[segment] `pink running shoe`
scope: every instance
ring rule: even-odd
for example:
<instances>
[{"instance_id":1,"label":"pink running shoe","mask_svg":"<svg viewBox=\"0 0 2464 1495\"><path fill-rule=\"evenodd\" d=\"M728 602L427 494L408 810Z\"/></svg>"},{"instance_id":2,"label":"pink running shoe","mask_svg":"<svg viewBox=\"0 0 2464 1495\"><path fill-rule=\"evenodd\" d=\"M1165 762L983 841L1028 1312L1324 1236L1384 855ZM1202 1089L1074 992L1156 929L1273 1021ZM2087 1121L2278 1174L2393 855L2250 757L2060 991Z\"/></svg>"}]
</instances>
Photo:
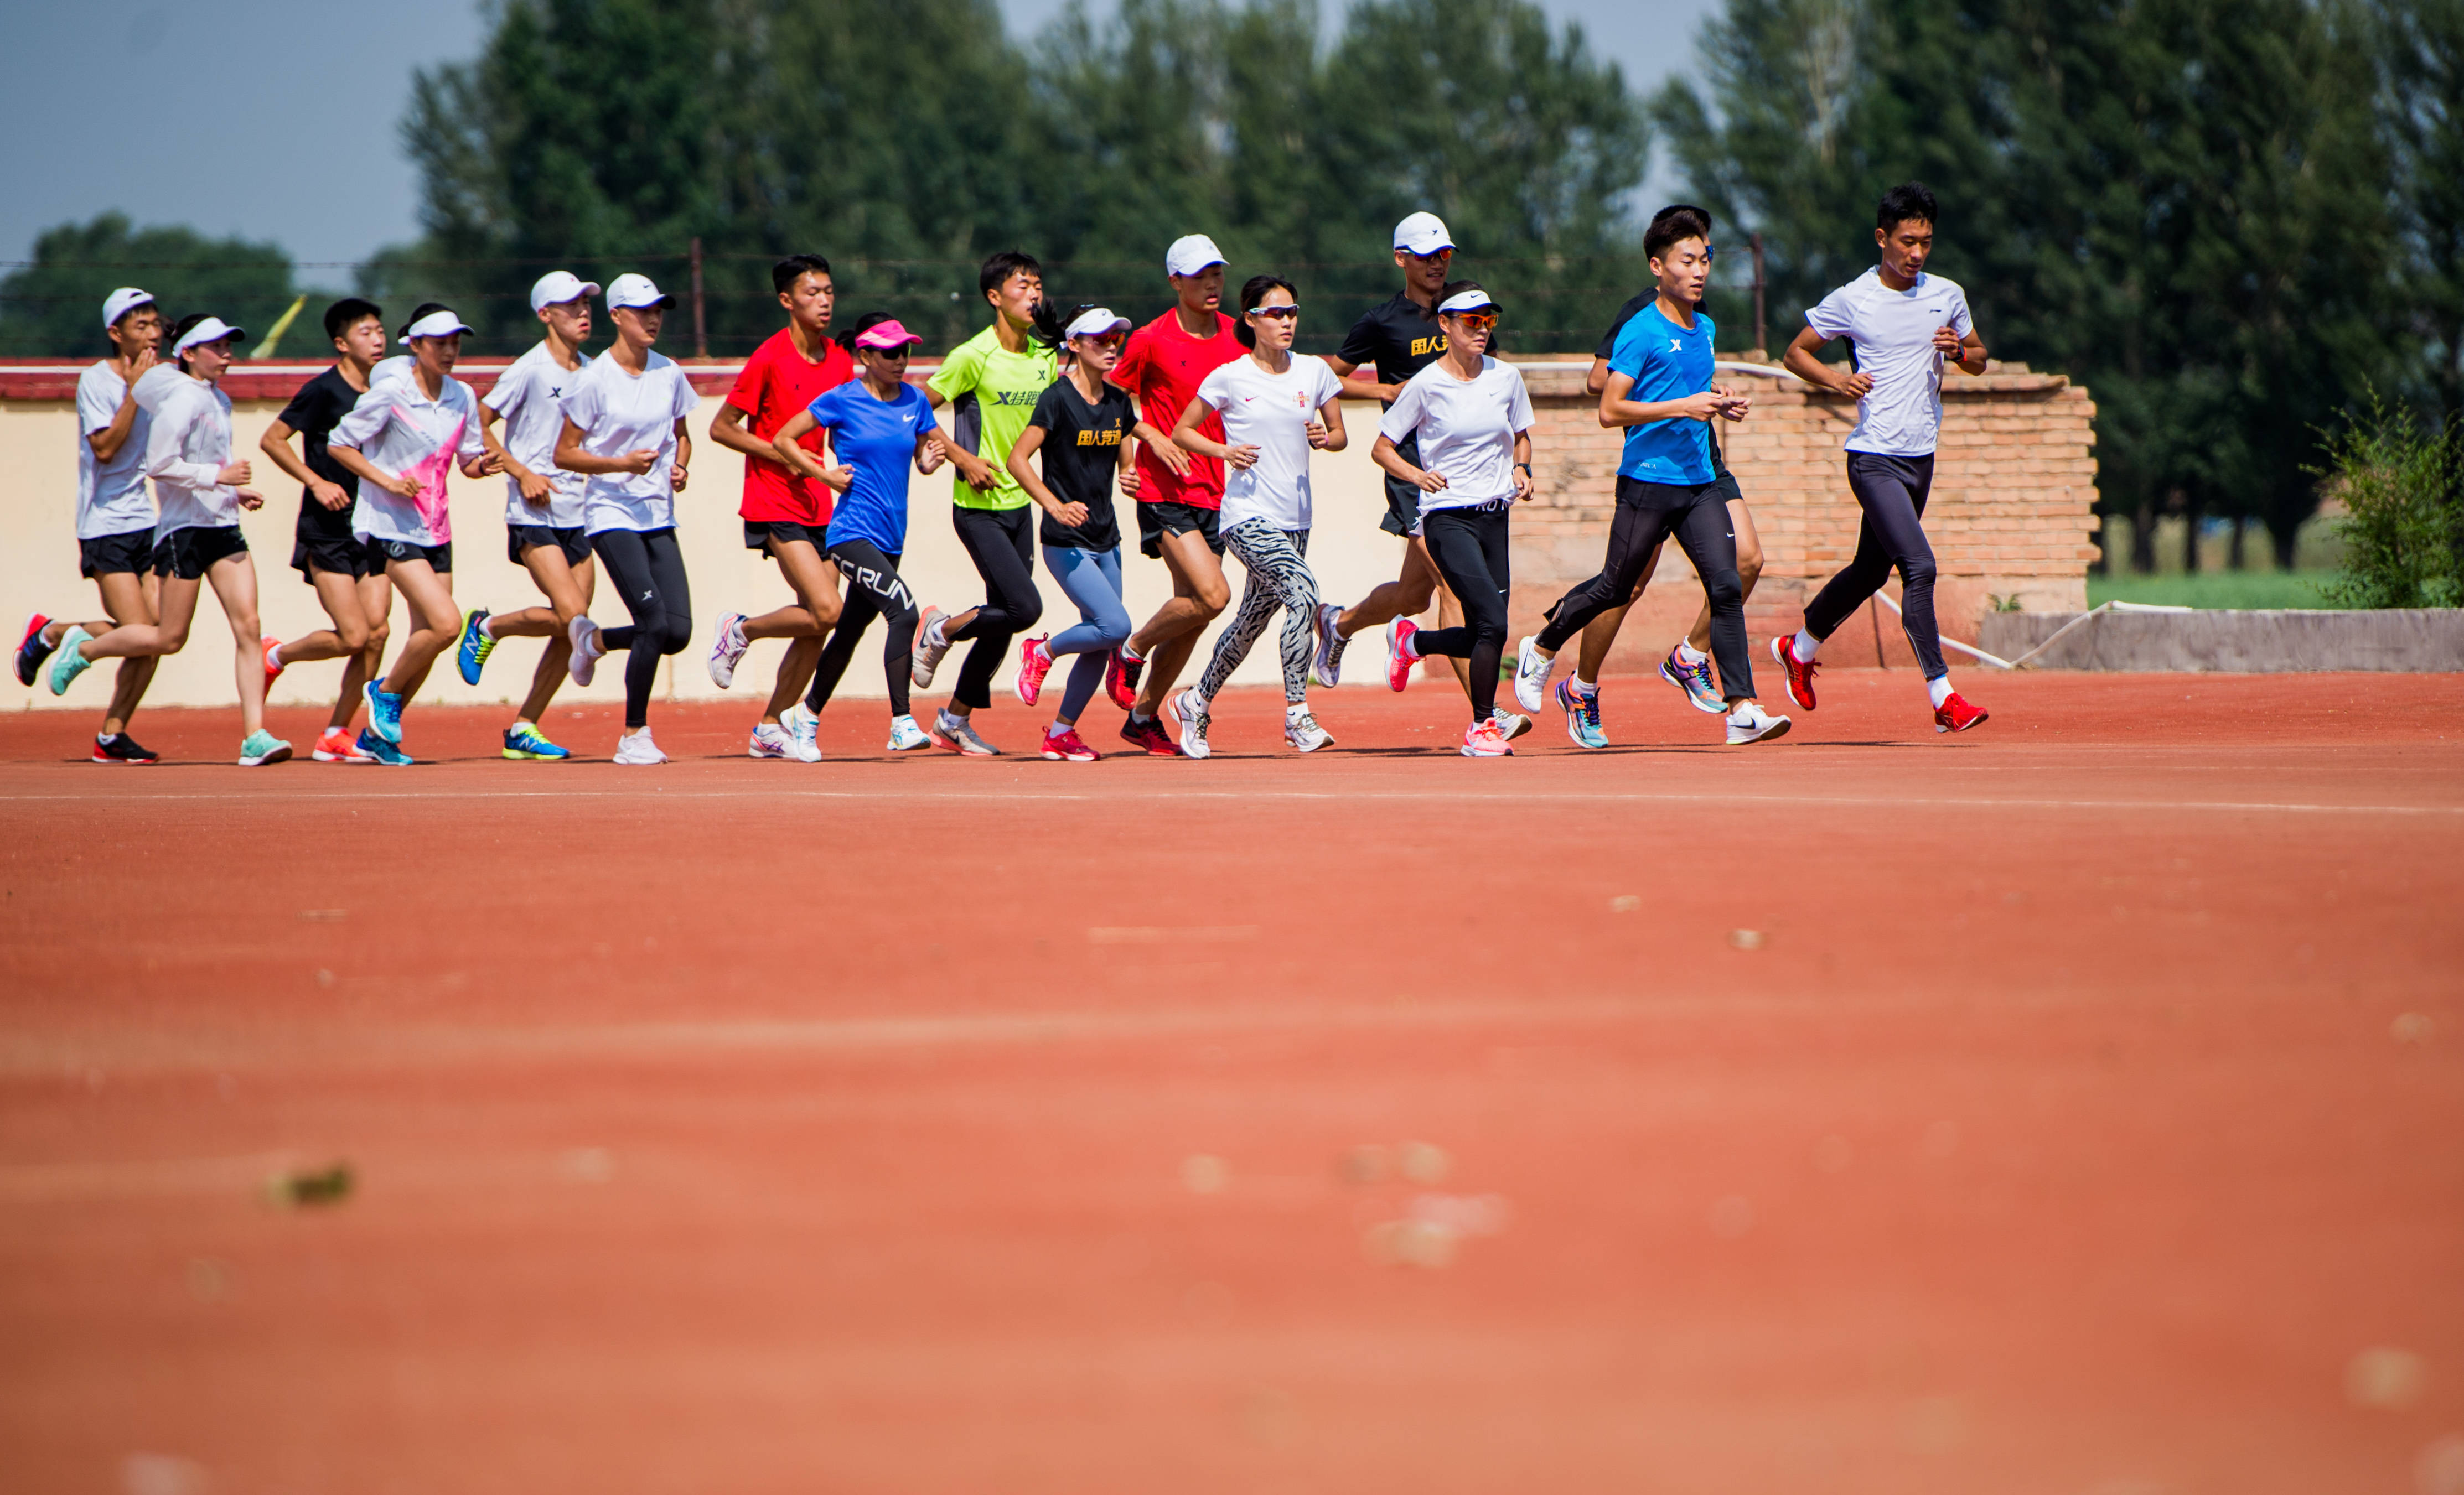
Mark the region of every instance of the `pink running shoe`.
<instances>
[{"instance_id":1,"label":"pink running shoe","mask_svg":"<svg viewBox=\"0 0 2464 1495\"><path fill-rule=\"evenodd\" d=\"M1073 727L1066 727L1057 732L1047 729L1043 738L1041 753L1046 760L1097 761L1102 756L1085 742Z\"/></svg>"},{"instance_id":2,"label":"pink running shoe","mask_svg":"<svg viewBox=\"0 0 2464 1495\"><path fill-rule=\"evenodd\" d=\"M1133 712L1144 663L1143 659L1133 659L1125 654L1123 646L1114 646L1108 654L1104 684L1105 693L1114 705L1124 712Z\"/></svg>"},{"instance_id":3,"label":"pink running shoe","mask_svg":"<svg viewBox=\"0 0 2464 1495\"><path fill-rule=\"evenodd\" d=\"M1484 758L1512 756L1512 750L1504 732L1493 716L1474 723L1465 729L1461 749L1462 756L1469 758Z\"/></svg>"},{"instance_id":4,"label":"pink running shoe","mask_svg":"<svg viewBox=\"0 0 2464 1495\"><path fill-rule=\"evenodd\" d=\"M1020 663L1014 686L1017 696L1023 704L1031 707L1036 705L1045 679L1053 665L1053 659L1045 648L1049 635L1028 638L1022 642Z\"/></svg>"},{"instance_id":5,"label":"pink running shoe","mask_svg":"<svg viewBox=\"0 0 2464 1495\"><path fill-rule=\"evenodd\" d=\"M1413 665L1421 657L1417 651L1414 642L1419 627L1411 619L1398 617L1390 624L1387 630L1388 657L1388 683L1392 691L1401 693L1407 688Z\"/></svg>"}]
</instances>

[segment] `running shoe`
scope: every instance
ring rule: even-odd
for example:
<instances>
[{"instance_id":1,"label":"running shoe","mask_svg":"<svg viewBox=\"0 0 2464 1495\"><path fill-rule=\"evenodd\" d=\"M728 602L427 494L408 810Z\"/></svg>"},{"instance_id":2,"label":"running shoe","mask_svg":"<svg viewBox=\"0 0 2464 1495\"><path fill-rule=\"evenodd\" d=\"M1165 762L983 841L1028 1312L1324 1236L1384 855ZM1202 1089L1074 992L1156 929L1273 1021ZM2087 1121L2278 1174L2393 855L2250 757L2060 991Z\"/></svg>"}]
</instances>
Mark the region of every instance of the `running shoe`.
<instances>
[{"instance_id":1,"label":"running shoe","mask_svg":"<svg viewBox=\"0 0 2464 1495\"><path fill-rule=\"evenodd\" d=\"M1789 717L1769 715L1755 701L1741 702L1726 718L1727 740L1729 745L1742 745L1776 739L1786 735L1792 725Z\"/></svg>"},{"instance_id":2,"label":"running shoe","mask_svg":"<svg viewBox=\"0 0 2464 1495\"><path fill-rule=\"evenodd\" d=\"M1017 696L1024 704L1031 707L1037 704L1045 681L1054 662L1046 648L1048 635L1025 639L1021 646L1021 660L1014 686Z\"/></svg>"},{"instance_id":3,"label":"running shoe","mask_svg":"<svg viewBox=\"0 0 2464 1495\"><path fill-rule=\"evenodd\" d=\"M278 639L268 636L263 641L262 660L265 673L265 687L269 696L277 678L286 667L279 659L277 652L280 643Z\"/></svg>"},{"instance_id":4,"label":"running shoe","mask_svg":"<svg viewBox=\"0 0 2464 1495\"><path fill-rule=\"evenodd\" d=\"M574 618L568 626L568 637L571 647L568 667L569 676L576 686L588 687L593 681L596 661L606 653L599 627L585 614Z\"/></svg>"},{"instance_id":5,"label":"running shoe","mask_svg":"<svg viewBox=\"0 0 2464 1495\"><path fill-rule=\"evenodd\" d=\"M1516 666L1514 688L1518 703L1526 713L1535 713L1541 710L1547 698L1547 691L1555 661L1538 652L1536 637L1526 637L1520 643Z\"/></svg>"},{"instance_id":6,"label":"running shoe","mask_svg":"<svg viewBox=\"0 0 2464 1495\"><path fill-rule=\"evenodd\" d=\"M1815 709L1815 676L1820 666L1818 661L1799 661L1793 651L1793 635L1782 635L1771 639L1771 647L1773 657L1785 671L1787 694L1798 708L1810 711Z\"/></svg>"},{"instance_id":7,"label":"running shoe","mask_svg":"<svg viewBox=\"0 0 2464 1495\"><path fill-rule=\"evenodd\" d=\"M1308 753L1334 745L1335 738L1316 722L1313 715L1305 711L1298 716L1286 715L1285 734L1289 744L1298 752Z\"/></svg>"},{"instance_id":8,"label":"running shoe","mask_svg":"<svg viewBox=\"0 0 2464 1495\"><path fill-rule=\"evenodd\" d=\"M1331 689L1339 684L1341 662L1349 641L1336 630L1344 607L1333 604L1320 604L1313 618L1316 640L1309 674L1313 684Z\"/></svg>"},{"instance_id":9,"label":"running shoe","mask_svg":"<svg viewBox=\"0 0 2464 1495\"><path fill-rule=\"evenodd\" d=\"M935 724L928 734L929 739L934 746L964 756L999 756L1000 750L987 742L975 731L970 718L955 716L945 711L936 714Z\"/></svg>"},{"instance_id":10,"label":"running shoe","mask_svg":"<svg viewBox=\"0 0 2464 1495\"><path fill-rule=\"evenodd\" d=\"M1179 748L1159 719L1150 718L1142 723L1133 719L1123 722L1120 734L1123 739L1150 756L1172 757L1183 756Z\"/></svg>"},{"instance_id":11,"label":"running shoe","mask_svg":"<svg viewBox=\"0 0 2464 1495\"><path fill-rule=\"evenodd\" d=\"M913 752L932 745L931 739L918 726L912 715L902 715L892 718L890 737L887 744L888 750L893 752Z\"/></svg>"},{"instance_id":12,"label":"running shoe","mask_svg":"<svg viewBox=\"0 0 2464 1495\"><path fill-rule=\"evenodd\" d=\"M491 614L487 608L475 607L466 612L456 652L459 671L466 684L474 686L479 683L484 664L493 652L497 641L485 630L484 624Z\"/></svg>"},{"instance_id":13,"label":"running shoe","mask_svg":"<svg viewBox=\"0 0 2464 1495\"><path fill-rule=\"evenodd\" d=\"M1989 720L1991 714L1967 702L1953 691L1933 713L1937 733L1958 733L1967 731Z\"/></svg>"},{"instance_id":14,"label":"running shoe","mask_svg":"<svg viewBox=\"0 0 2464 1495\"><path fill-rule=\"evenodd\" d=\"M817 745L818 715L799 701L781 715L781 725L787 734L789 756L798 761L809 763L822 761L822 754Z\"/></svg>"},{"instance_id":15,"label":"running shoe","mask_svg":"<svg viewBox=\"0 0 2464 1495\"><path fill-rule=\"evenodd\" d=\"M507 759L561 760L570 758L569 751L548 740L535 723L519 722L506 729L503 734L501 756Z\"/></svg>"},{"instance_id":16,"label":"running shoe","mask_svg":"<svg viewBox=\"0 0 2464 1495\"><path fill-rule=\"evenodd\" d=\"M1074 727L1066 727L1057 732L1047 729L1044 736L1041 751L1043 758L1048 760L1097 761L1102 756L1085 742Z\"/></svg>"},{"instance_id":17,"label":"running shoe","mask_svg":"<svg viewBox=\"0 0 2464 1495\"><path fill-rule=\"evenodd\" d=\"M1507 739L1510 741L1531 732L1533 724L1529 717L1493 707L1492 717Z\"/></svg>"},{"instance_id":18,"label":"running shoe","mask_svg":"<svg viewBox=\"0 0 2464 1495\"><path fill-rule=\"evenodd\" d=\"M912 650L912 683L916 690L930 688L938 665L952 646L946 639L937 644L931 642L936 629L946 624L949 615L937 607L927 606L922 613Z\"/></svg>"},{"instance_id":19,"label":"running shoe","mask_svg":"<svg viewBox=\"0 0 2464 1495\"><path fill-rule=\"evenodd\" d=\"M1117 708L1125 712L1134 712L1137 692L1144 666L1144 660L1130 658L1122 646L1115 646L1108 654L1104 687L1107 695Z\"/></svg>"},{"instance_id":20,"label":"running shoe","mask_svg":"<svg viewBox=\"0 0 2464 1495\"><path fill-rule=\"evenodd\" d=\"M374 681L363 684L363 697L368 707L370 730L383 740L399 745L402 734L402 714L405 703L401 695L384 692Z\"/></svg>"},{"instance_id":21,"label":"running shoe","mask_svg":"<svg viewBox=\"0 0 2464 1495\"><path fill-rule=\"evenodd\" d=\"M79 653L79 647L93 638L82 627L73 624L65 629L49 666L47 686L55 696L64 693L70 684L92 664Z\"/></svg>"},{"instance_id":22,"label":"running shoe","mask_svg":"<svg viewBox=\"0 0 2464 1495\"><path fill-rule=\"evenodd\" d=\"M289 742L275 737L267 730L260 728L246 738L241 747L238 766L247 767L264 766L287 760L292 757L293 749Z\"/></svg>"},{"instance_id":23,"label":"running shoe","mask_svg":"<svg viewBox=\"0 0 2464 1495\"><path fill-rule=\"evenodd\" d=\"M316 762L369 763L377 760L357 746L348 729L329 726L321 732L313 748L312 757Z\"/></svg>"},{"instance_id":24,"label":"running shoe","mask_svg":"<svg viewBox=\"0 0 2464 1495\"><path fill-rule=\"evenodd\" d=\"M1587 694L1573 690L1572 680L1559 680L1552 689L1556 701L1565 715L1568 735L1576 746L1588 749L1601 749L1611 745L1601 725L1598 688Z\"/></svg>"},{"instance_id":25,"label":"running shoe","mask_svg":"<svg viewBox=\"0 0 2464 1495\"><path fill-rule=\"evenodd\" d=\"M758 759L785 759L792 757L792 739L781 723L758 723L751 736L748 750L748 757Z\"/></svg>"},{"instance_id":26,"label":"running shoe","mask_svg":"<svg viewBox=\"0 0 2464 1495\"><path fill-rule=\"evenodd\" d=\"M1513 755L1508 740L1493 717L1466 726L1460 751L1462 756L1468 758L1490 758Z\"/></svg>"},{"instance_id":27,"label":"running shoe","mask_svg":"<svg viewBox=\"0 0 2464 1495\"><path fill-rule=\"evenodd\" d=\"M720 617L708 661L708 671L715 686L723 690L731 687L734 674L750 644L743 628L746 615L737 611Z\"/></svg>"},{"instance_id":28,"label":"running shoe","mask_svg":"<svg viewBox=\"0 0 2464 1495\"><path fill-rule=\"evenodd\" d=\"M1727 707L1720 692L1708 656L1699 662L1688 664L1674 647L1659 668L1660 676L1682 691L1696 710L1712 715L1726 715Z\"/></svg>"},{"instance_id":29,"label":"running shoe","mask_svg":"<svg viewBox=\"0 0 2464 1495\"><path fill-rule=\"evenodd\" d=\"M370 729L363 729L354 745L366 760L388 766L410 766L417 760L397 746L379 737Z\"/></svg>"},{"instance_id":30,"label":"running shoe","mask_svg":"<svg viewBox=\"0 0 2464 1495\"><path fill-rule=\"evenodd\" d=\"M42 663L51 655L57 645L44 643L43 634L51 621L48 616L35 611L31 617L25 633L15 652L14 666L16 677L21 685L31 688L34 685Z\"/></svg>"},{"instance_id":31,"label":"running shoe","mask_svg":"<svg viewBox=\"0 0 2464 1495\"><path fill-rule=\"evenodd\" d=\"M1207 739L1209 714L1199 702L1195 688L1186 688L1170 698L1169 708L1179 728L1177 745L1182 756L1194 758L1205 758L1211 752Z\"/></svg>"},{"instance_id":32,"label":"running shoe","mask_svg":"<svg viewBox=\"0 0 2464 1495\"><path fill-rule=\"evenodd\" d=\"M1393 692L1401 693L1407 689L1413 666L1419 657L1414 646L1414 639L1419 627L1410 618L1398 617L1389 623L1386 631L1387 654L1387 682Z\"/></svg>"},{"instance_id":33,"label":"running shoe","mask_svg":"<svg viewBox=\"0 0 2464 1495\"><path fill-rule=\"evenodd\" d=\"M93 748L91 760L97 763L118 763L151 764L159 761L159 755L140 745L127 733L122 732L107 739L98 735Z\"/></svg>"},{"instance_id":34,"label":"running shoe","mask_svg":"<svg viewBox=\"0 0 2464 1495\"><path fill-rule=\"evenodd\" d=\"M657 746L649 728L646 726L640 730L621 737L619 747L613 758L615 764L644 766L668 763L669 758Z\"/></svg>"}]
</instances>

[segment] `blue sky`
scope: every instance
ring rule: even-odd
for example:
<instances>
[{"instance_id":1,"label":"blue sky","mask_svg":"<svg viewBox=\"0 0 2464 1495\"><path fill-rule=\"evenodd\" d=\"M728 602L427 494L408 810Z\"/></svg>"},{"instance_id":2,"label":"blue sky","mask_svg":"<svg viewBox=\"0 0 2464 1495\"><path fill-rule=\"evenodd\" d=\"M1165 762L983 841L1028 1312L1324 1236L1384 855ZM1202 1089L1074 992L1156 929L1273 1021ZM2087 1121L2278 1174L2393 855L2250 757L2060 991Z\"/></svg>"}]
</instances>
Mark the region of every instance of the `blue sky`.
<instances>
[{"instance_id":1,"label":"blue sky","mask_svg":"<svg viewBox=\"0 0 2464 1495\"><path fill-rule=\"evenodd\" d=\"M304 264L354 260L416 233L415 181L395 136L414 67L472 55L482 33L478 5L461 0L219 0L211 5L153 0L88 0L48 6L11 0L0 67L0 126L13 145L0 160L0 260L25 259L39 230L118 208L139 222L188 223L206 231L275 240ZM1554 18L1581 22L1597 52L1622 65L1631 85L1649 86L1690 58L1692 35L1713 0L1539 0ZM1002 0L1012 33L1025 35L1060 11L1064 0ZM342 284L345 272L307 270L310 283Z\"/></svg>"}]
</instances>

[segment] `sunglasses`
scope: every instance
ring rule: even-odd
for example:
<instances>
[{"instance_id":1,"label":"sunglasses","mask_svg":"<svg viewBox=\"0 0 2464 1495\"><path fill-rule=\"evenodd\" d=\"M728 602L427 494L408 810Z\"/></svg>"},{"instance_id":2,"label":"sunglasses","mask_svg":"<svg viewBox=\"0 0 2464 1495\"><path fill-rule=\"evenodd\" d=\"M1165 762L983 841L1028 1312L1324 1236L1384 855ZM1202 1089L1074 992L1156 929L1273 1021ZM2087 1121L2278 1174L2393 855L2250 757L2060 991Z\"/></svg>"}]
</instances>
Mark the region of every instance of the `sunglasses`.
<instances>
[{"instance_id":1,"label":"sunglasses","mask_svg":"<svg viewBox=\"0 0 2464 1495\"><path fill-rule=\"evenodd\" d=\"M1500 319L1495 311L1467 311L1459 313L1449 314L1459 319L1467 329L1485 332L1493 329Z\"/></svg>"},{"instance_id":2,"label":"sunglasses","mask_svg":"<svg viewBox=\"0 0 2464 1495\"><path fill-rule=\"evenodd\" d=\"M1449 262L1455 252L1452 247L1446 247L1426 254L1420 254L1414 252L1406 251L1412 257L1427 262Z\"/></svg>"},{"instance_id":3,"label":"sunglasses","mask_svg":"<svg viewBox=\"0 0 2464 1495\"><path fill-rule=\"evenodd\" d=\"M876 346L864 348L865 350L885 358L903 360L911 356L913 344L900 344L896 346L885 348Z\"/></svg>"},{"instance_id":4,"label":"sunglasses","mask_svg":"<svg viewBox=\"0 0 2464 1495\"><path fill-rule=\"evenodd\" d=\"M1262 306L1251 308L1249 315L1277 319L1296 319L1299 310L1296 304L1271 307Z\"/></svg>"}]
</instances>

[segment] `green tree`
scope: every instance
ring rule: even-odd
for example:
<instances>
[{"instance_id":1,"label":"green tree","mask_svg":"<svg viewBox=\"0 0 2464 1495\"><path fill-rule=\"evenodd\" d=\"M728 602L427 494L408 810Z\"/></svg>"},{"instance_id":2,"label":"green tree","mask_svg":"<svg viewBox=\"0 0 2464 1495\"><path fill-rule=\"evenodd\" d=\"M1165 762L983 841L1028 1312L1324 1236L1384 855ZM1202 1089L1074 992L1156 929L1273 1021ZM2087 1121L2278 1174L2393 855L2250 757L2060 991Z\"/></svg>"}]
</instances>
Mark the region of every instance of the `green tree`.
<instances>
[{"instance_id":1,"label":"green tree","mask_svg":"<svg viewBox=\"0 0 2464 1495\"><path fill-rule=\"evenodd\" d=\"M2464 0L2373 0L2374 48L2381 71L2381 112L2393 163L2392 196L2405 256L2398 291L2402 319L2422 346L2421 369L2427 399L2440 412L2464 411Z\"/></svg>"},{"instance_id":2,"label":"green tree","mask_svg":"<svg viewBox=\"0 0 2464 1495\"><path fill-rule=\"evenodd\" d=\"M290 254L275 244L207 237L184 227L133 228L125 215L108 211L84 224L60 225L37 236L33 263L0 279L0 354L43 357L99 356L108 351L99 314L107 294L121 285L136 285L153 293L167 318L207 311L249 329L253 338L261 337L295 297Z\"/></svg>"}]
</instances>

